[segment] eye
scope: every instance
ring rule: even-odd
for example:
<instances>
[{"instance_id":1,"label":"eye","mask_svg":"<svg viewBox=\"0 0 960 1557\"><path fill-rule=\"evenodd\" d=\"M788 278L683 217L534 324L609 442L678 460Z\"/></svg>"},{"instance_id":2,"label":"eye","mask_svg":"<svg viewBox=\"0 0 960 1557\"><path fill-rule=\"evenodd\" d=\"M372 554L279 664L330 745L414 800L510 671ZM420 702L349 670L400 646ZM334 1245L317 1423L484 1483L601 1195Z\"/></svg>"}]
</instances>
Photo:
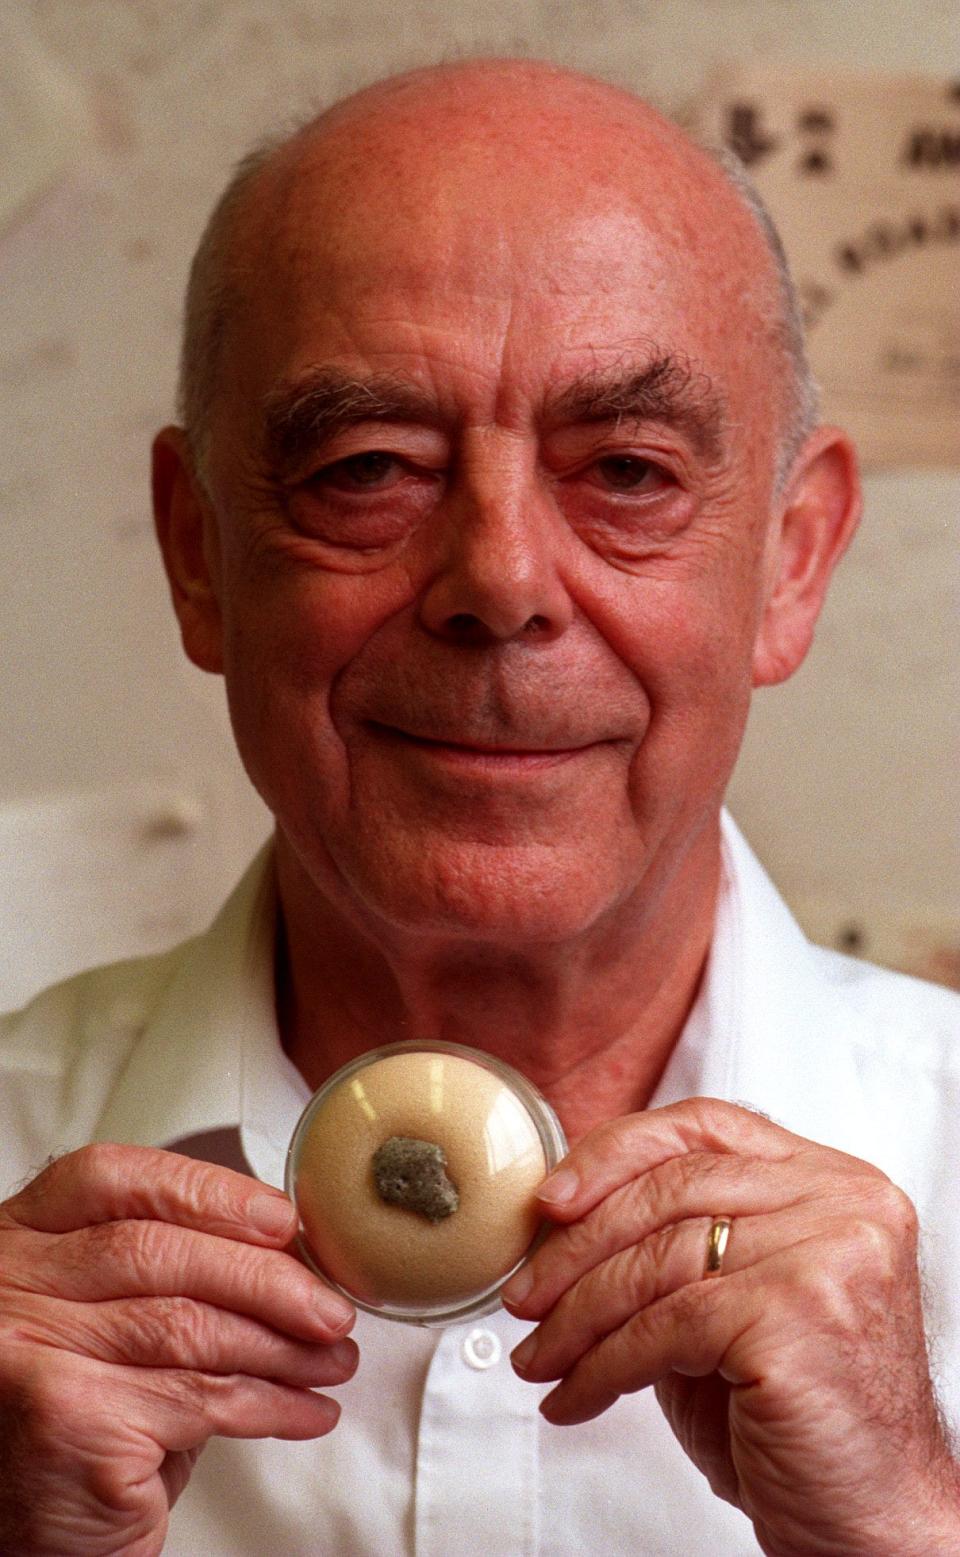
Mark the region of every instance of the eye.
<instances>
[{"instance_id":1,"label":"eye","mask_svg":"<svg viewBox=\"0 0 960 1557\"><path fill-rule=\"evenodd\" d=\"M630 455L610 454L597 459L593 468L603 485L613 491L629 493L660 487L668 479L665 472L652 462L637 456Z\"/></svg>"},{"instance_id":2,"label":"eye","mask_svg":"<svg viewBox=\"0 0 960 1557\"><path fill-rule=\"evenodd\" d=\"M382 450L371 450L355 454L334 462L318 471L311 479L311 483L346 493L358 493L381 490L391 486L404 475L404 466L396 456Z\"/></svg>"},{"instance_id":3,"label":"eye","mask_svg":"<svg viewBox=\"0 0 960 1557\"><path fill-rule=\"evenodd\" d=\"M416 530L433 505L442 486L443 472L424 462L422 449L399 452L389 448L362 448L340 455L292 484L285 495L284 507L294 528L322 544L355 554L381 552L401 543Z\"/></svg>"}]
</instances>

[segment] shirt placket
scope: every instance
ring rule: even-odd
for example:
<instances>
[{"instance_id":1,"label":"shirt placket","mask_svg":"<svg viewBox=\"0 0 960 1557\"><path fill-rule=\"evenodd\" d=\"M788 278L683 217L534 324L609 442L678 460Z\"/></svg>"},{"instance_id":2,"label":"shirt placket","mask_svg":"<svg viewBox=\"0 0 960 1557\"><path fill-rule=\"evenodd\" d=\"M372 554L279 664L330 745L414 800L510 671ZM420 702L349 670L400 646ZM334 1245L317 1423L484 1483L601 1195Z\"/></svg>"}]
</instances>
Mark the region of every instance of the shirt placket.
<instances>
[{"instance_id":1,"label":"shirt placket","mask_svg":"<svg viewBox=\"0 0 960 1557\"><path fill-rule=\"evenodd\" d=\"M539 1549L538 1391L520 1381L511 1368L508 1354L526 1329L502 1314L470 1325L452 1327L442 1333L427 1371L417 1441L415 1500L415 1557L510 1557L534 1557Z\"/></svg>"}]
</instances>

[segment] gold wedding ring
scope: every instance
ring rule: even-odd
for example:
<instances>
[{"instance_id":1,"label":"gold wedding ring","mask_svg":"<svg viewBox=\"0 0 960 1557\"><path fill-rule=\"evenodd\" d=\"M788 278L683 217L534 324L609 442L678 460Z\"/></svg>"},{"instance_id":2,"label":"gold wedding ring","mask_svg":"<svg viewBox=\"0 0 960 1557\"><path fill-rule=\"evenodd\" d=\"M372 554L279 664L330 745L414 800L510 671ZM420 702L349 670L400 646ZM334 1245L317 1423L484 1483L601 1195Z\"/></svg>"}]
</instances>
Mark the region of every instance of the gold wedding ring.
<instances>
[{"instance_id":1,"label":"gold wedding ring","mask_svg":"<svg viewBox=\"0 0 960 1557\"><path fill-rule=\"evenodd\" d=\"M722 1274L722 1265L732 1226L732 1219L723 1216L714 1218L709 1231L704 1271L704 1278L715 1277Z\"/></svg>"}]
</instances>

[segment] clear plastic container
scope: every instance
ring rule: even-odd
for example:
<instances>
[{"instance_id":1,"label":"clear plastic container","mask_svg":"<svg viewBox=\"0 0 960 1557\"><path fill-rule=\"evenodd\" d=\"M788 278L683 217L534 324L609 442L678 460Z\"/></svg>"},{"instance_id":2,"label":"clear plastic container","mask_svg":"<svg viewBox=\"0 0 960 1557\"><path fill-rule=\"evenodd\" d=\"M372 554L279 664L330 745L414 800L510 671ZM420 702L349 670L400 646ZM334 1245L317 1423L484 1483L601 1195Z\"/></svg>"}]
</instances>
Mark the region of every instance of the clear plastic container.
<instances>
[{"instance_id":1,"label":"clear plastic container","mask_svg":"<svg viewBox=\"0 0 960 1557\"><path fill-rule=\"evenodd\" d=\"M309 1266L363 1309L389 1319L436 1327L473 1318L498 1308L500 1288L527 1259L542 1232L535 1204L535 1190L568 1149L563 1131L550 1105L519 1071L485 1054L461 1045L410 1041L377 1048L339 1070L315 1093L296 1126L287 1157L286 1188L301 1217L300 1249Z\"/></svg>"}]
</instances>

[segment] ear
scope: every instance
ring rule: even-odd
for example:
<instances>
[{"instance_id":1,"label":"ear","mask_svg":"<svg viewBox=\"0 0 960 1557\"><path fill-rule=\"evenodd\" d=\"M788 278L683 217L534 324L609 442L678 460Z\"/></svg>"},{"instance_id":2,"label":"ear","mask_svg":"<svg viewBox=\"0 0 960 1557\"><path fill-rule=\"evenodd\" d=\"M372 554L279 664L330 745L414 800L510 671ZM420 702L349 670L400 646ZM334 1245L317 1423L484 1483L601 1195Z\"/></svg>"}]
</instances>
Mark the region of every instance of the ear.
<instances>
[{"instance_id":1,"label":"ear","mask_svg":"<svg viewBox=\"0 0 960 1557\"><path fill-rule=\"evenodd\" d=\"M215 519L210 501L198 480L185 432L177 427L166 427L155 437L152 454L152 488L155 525L185 651L193 663L205 671L218 673L223 671L222 626L219 598L219 550Z\"/></svg>"},{"instance_id":2,"label":"ear","mask_svg":"<svg viewBox=\"0 0 960 1557\"><path fill-rule=\"evenodd\" d=\"M754 648L753 687L785 681L801 664L809 648L831 576L854 533L861 513L861 495L855 451L848 437L837 428L821 427L807 441L794 467L770 529L767 543L765 600Z\"/></svg>"}]
</instances>

